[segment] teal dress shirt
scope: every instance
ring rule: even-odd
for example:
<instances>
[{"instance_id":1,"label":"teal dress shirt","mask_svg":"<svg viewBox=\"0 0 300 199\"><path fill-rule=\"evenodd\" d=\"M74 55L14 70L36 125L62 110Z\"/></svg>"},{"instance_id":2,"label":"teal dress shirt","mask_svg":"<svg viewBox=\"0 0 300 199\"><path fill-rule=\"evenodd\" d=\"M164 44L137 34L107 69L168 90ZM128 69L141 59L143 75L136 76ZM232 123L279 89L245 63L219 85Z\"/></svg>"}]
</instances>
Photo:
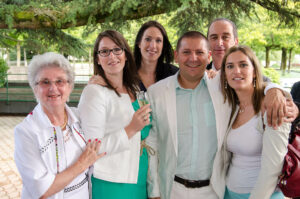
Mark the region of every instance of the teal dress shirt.
<instances>
[{"instance_id":1,"label":"teal dress shirt","mask_svg":"<svg viewBox=\"0 0 300 199\"><path fill-rule=\"evenodd\" d=\"M216 124L214 107L206 84L205 77L201 80L195 89L185 89L181 87L176 77L176 102L177 118L178 150L177 166L175 174L179 177L190 180L203 180L210 179L212 172L213 162L217 149L217 141Z\"/></svg>"}]
</instances>

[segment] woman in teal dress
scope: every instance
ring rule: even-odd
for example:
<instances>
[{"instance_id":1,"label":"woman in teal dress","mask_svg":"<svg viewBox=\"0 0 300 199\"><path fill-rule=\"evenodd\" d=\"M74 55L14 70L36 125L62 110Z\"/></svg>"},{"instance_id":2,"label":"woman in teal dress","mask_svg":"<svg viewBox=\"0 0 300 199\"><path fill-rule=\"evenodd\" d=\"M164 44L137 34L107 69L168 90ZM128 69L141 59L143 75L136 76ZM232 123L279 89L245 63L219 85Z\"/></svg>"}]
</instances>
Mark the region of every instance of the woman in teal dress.
<instances>
[{"instance_id":1,"label":"woman in teal dress","mask_svg":"<svg viewBox=\"0 0 300 199\"><path fill-rule=\"evenodd\" d=\"M94 46L94 74L102 77L106 84L103 86L96 84L90 84L85 87L82 93L78 107L82 128L86 135L87 139L99 139L102 146L98 153L106 152L105 158L100 161L95 162L91 181L92 183L92 199L117 199L121 198L136 199L147 199L147 193L146 185L147 181L148 159L147 147L143 141L148 136L150 128L150 114L151 110L149 104L139 107L136 98L136 94L139 90L138 85L138 78L133 57L129 47L126 41L121 34L116 31L108 30L99 34Z\"/></svg>"},{"instance_id":2,"label":"woman in teal dress","mask_svg":"<svg viewBox=\"0 0 300 199\"><path fill-rule=\"evenodd\" d=\"M97 198L114 199L121 198L121 197L125 199L143 199L147 198L147 185L146 180L147 182L148 162L148 153L147 148L143 147L141 147L141 152L139 164L138 180L136 184L113 183L105 181L98 179L92 178L92 185L98 187L93 189L93 196L97 196ZM143 141L149 134L149 130L150 132L151 125L146 125L141 131L141 141ZM132 105L135 111L139 109L140 107L137 100L132 103ZM111 195L105 195L108 191Z\"/></svg>"}]
</instances>

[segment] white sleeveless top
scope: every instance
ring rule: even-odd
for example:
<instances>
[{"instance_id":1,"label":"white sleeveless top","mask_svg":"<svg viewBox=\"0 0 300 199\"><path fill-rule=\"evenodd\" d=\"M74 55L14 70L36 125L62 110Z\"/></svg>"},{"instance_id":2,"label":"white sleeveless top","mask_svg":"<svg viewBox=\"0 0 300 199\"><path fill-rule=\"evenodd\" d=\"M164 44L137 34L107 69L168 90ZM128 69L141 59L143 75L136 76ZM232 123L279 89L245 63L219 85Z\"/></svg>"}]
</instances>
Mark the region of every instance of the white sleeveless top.
<instances>
[{"instance_id":1,"label":"white sleeveless top","mask_svg":"<svg viewBox=\"0 0 300 199\"><path fill-rule=\"evenodd\" d=\"M234 192L239 193L250 193L254 186L257 180L259 174L261 162L262 145L263 135L256 129L258 122L259 116L255 115L247 122L241 126L235 129L231 129L228 135L227 139L227 143L228 151L232 152L232 158L226 180L226 184L229 189Z\"/></svg>"}]
</instances>

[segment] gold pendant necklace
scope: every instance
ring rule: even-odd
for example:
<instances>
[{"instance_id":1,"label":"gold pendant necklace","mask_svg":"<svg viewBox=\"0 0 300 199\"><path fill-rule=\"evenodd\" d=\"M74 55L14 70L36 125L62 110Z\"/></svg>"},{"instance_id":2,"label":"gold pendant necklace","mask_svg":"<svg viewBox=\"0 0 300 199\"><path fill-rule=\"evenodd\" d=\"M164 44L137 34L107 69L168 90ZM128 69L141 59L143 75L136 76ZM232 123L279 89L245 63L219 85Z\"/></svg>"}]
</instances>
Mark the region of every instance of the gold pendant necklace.
<instances>
[{"instance_id":1,"label":"gold pendant necklace","mask_svg":"<svg viewBox=\"0 0 300 199\"><path fill-rule=\"evenodd\" d=\"M245 108L241 108L240 106L239 113L240 114L245 112Z\"/></svg>"},{"instance_id":2,"label":"gold pendant necklace","mask_svg":"<svg viewBox=\"0 0 300 199\"><path fill-rule=\"evenodd\" d=\"M240 104L239 105L239 109L238 113L240 114L245 112L245 109L250 105L248 104L242 104L244 105Z\"/></svg>"},{"instance_id":3,"label":"gold pendant necklace","mask_svg":"<svg viewBox=\"0 0 300 199\"><path fill-rule=\"evenodd\" d=\"M64 114L64 121L63 125L60 126L63 131L67 125L68 119L68 117L65 109Z\"/></svg>"}]
</instances>

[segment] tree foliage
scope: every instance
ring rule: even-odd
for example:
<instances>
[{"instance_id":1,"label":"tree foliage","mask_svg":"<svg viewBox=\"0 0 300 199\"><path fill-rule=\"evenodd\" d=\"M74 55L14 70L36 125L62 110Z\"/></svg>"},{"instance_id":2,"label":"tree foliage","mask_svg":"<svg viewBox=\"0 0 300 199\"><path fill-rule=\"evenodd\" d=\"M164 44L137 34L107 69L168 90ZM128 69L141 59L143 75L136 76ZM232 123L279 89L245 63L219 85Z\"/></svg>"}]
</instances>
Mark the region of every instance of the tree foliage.
<instances>
[{"instance_id":1,"label":"tree foliage","mask_svg":"<svg viewBox=\"0 0 300 199\"><path fill-rule=\"evenodd\" d=\"M0 59L0 86L1 88L4 84L6 79L6 75L8 68L8 66L6 62L1 58Z\"/></svg>"},{"instance_id":2,"label":"tree foliage","mask_svg":"<svg viewBox=\"0 0 300 199\"><path fill-rule=\"evenodd\" d=\"M290 51L289 56L291 56L293 50L295 52L300 52L300 37L299 24L295 24L295 27L290 27L284 24L271 12L266 12L266 10L256 6L256 14L259 14L255 17L251 17L251 19L244 18L242 23L240 23L239 32L239 38L241 44L245 44L249 46L256 51L266 51L266 67L269 67L270 59L270 55L269 55L272 50L280 50L283 52L281 58L282 68L284 71L286 67L287 57L287 51ZM252 16L255 16L253 12L252 11Z\"/></svg>"},{"instance_id":3,"label":"tree foliage","mask_svg":"<svg viewBox=\"0 0 300 199\"><path fill-rule=\"evenodd\" d=\"M14 47L17 42L21 42L21 46L35 53L42 53L46 51L55 51L78 57L82 56L87 57L87 53L91 48L98 33L106 29L115 29L119 31L128 39L131 46L133 45L136 34L141 24L148 20L152 19L157 20L165 26L171 41L174 47L179 35L188 30L198 30L205 33L209 22L217 17L226 17L237 23L245 33L252 32L252 34L239 40L257 49L263 50L265 46L276 40L283 41L286 39L281 39L282 35L277 36L274 31L270 35L266 30L277 28L276 26L284 27L290 32L292 26L296 28L300 17L299 11L300 9L300 1L292 0L190 0L113 0L109 2L105 0L2 0L0 4L0 36L0 47ZM268 20L255 17L262 15L261 11L257 12L257 10L261 10L271 19L276 19L274 25L270 22L266 27L259 24ZM253 27L253 20L258 27ZM286 42L289 45L300 45ZM245 23L245 18L250 20ZM289 39L289 34L284 35ZM269 10L267 13L265 7ZM249 24L248 28L245 24Z\"/></svg>"},{"instance_id":4,"label":"tree foliage","mask_svg":"<svg viewBox=\"0 0 300 199\"><path fill-rule=\"evenodd\" d=\"M23 47L29 50L34 54L43 53L47 51L56 51L66 55L72 55L78 57L87 56L87 50L88 45L84 43L81 39L73 37L73 36L59 29L47 29L37 30L25 29L17 30L13 29L13 30L0 31L0 46L7 48L11 48L15 46L19 41Z\"/></svg>"},{"instance_id":5,"label":"tree foliage","mask_svg":"<svg viewBox=\"0 0 300 199\"><path fill-rule=\"evenodd\" d=\"M273 83L281 84L280 83L280 76L278 72L273 68L263 68L262 70L264 75L267 77L269 77Z\"/></svg>"},{"instance_id":6,"label":"tree foliage","mask_svg":"<svg viewBox=\"0 0 300 199\"><path fill-rule=\"evenodd\" d=\"M71 27L115 21L123 21L132 19L136 19L168 12L178 10L178 14L185 18L191 28L195 22L193 14L201 16L199 20L200 24L203 19L208 20L212 17L219 14L232 14L236 17L241 13L248 12L256 3L269 10L276 12L283 21L290 24L294 24L298 22L300 17L300 3L296 0L253 0L249 1L245 0L212 0L210 1L204 0L117 0L110 1L104 0L16 0L5 0L0 3L0 28L16 28L20 29L25 28L35 29L40 28L58 28L63 29Z\"/></svg>"}]
</instances>

